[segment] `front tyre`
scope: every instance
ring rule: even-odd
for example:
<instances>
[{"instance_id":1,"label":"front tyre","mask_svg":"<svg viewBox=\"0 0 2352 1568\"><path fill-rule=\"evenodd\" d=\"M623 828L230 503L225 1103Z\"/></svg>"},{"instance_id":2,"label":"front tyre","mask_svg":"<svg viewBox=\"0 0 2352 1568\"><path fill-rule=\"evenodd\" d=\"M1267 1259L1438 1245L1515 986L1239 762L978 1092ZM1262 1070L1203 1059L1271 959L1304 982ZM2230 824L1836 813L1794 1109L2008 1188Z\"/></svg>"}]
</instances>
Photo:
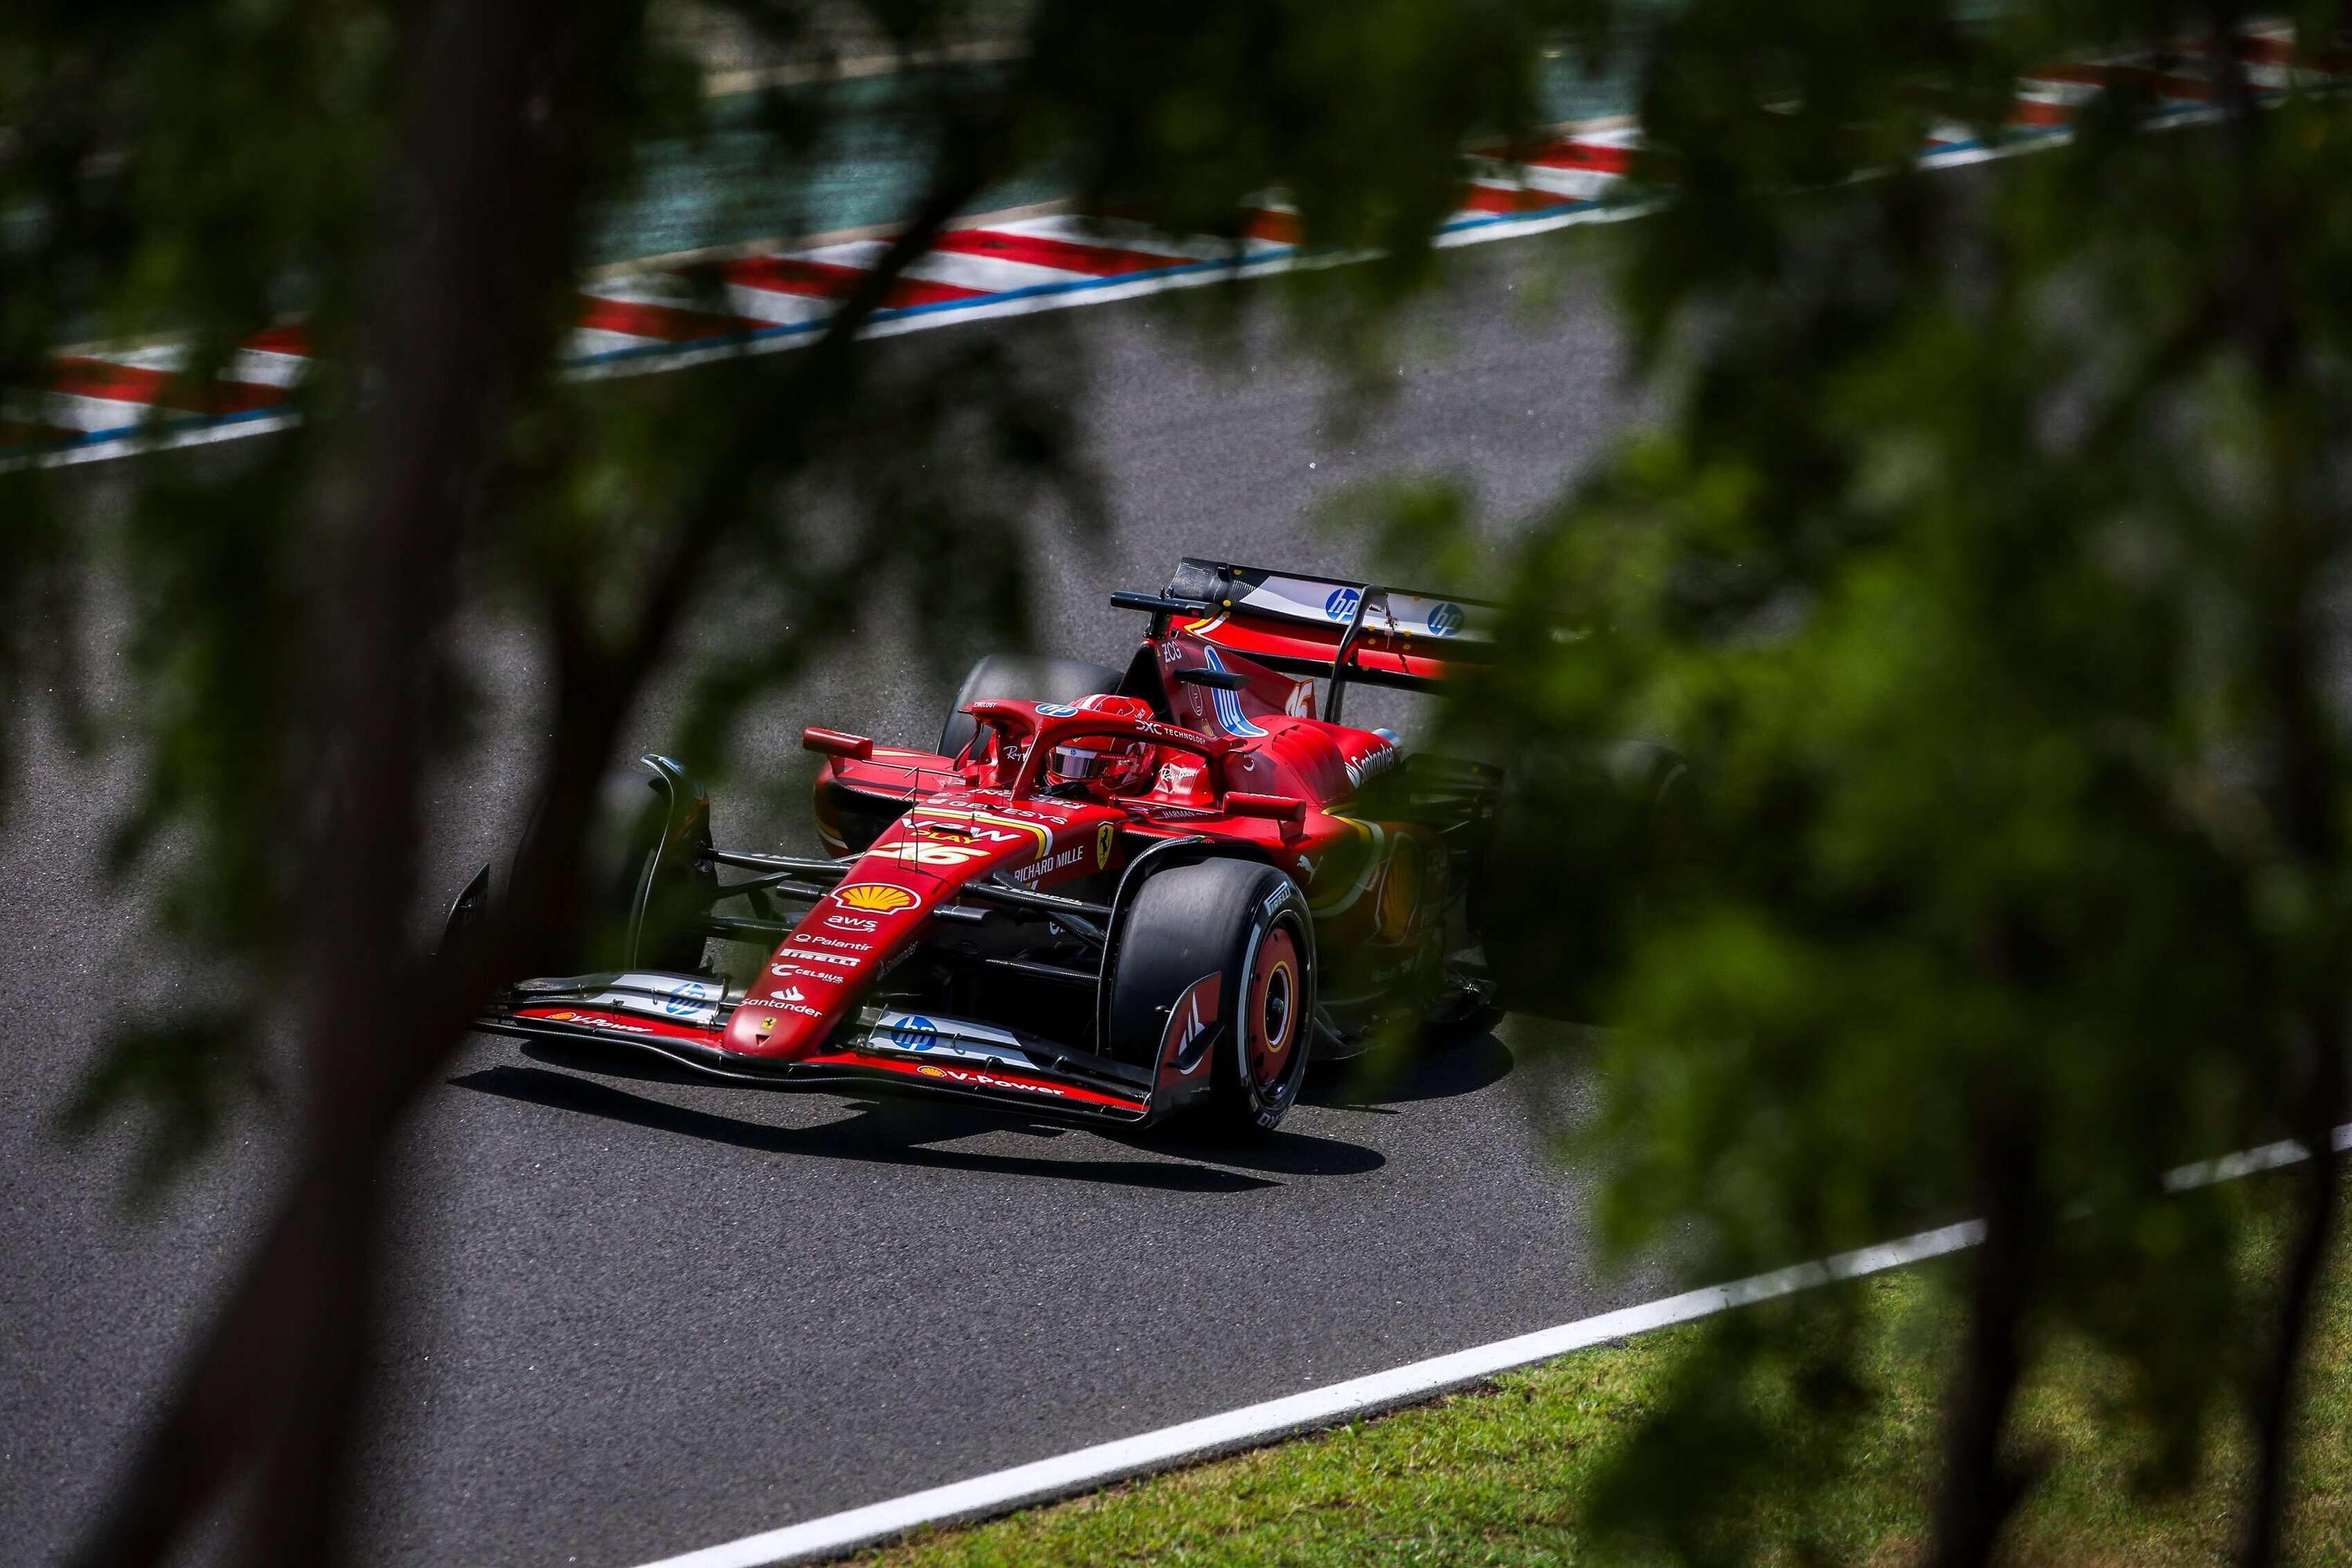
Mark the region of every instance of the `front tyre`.
<instances>
[{"instance_id":1,"label":"front tyre","mask_svg":"<svg viewBox=\"0 0 2352 1568\"><path fill-rule=\"evenodd\" d=\"M1217 1132L1243 1137L1276 1129L1294 1103L1306 1073L1316 1006L1316 969L1311 924L1304 897L1292 880L1274 868L1252 861L1218 858L1173 867L1150 875L1138 890L1121 930L1111 983L1108 1048L1121 1059L1156 1063L1189 1078L1205 1069L1210 1085L1202 1118ZM1215 994L1214 1018L1203 1026L1197 1003L1209 988Z\"/></svg>"}]
</instances>

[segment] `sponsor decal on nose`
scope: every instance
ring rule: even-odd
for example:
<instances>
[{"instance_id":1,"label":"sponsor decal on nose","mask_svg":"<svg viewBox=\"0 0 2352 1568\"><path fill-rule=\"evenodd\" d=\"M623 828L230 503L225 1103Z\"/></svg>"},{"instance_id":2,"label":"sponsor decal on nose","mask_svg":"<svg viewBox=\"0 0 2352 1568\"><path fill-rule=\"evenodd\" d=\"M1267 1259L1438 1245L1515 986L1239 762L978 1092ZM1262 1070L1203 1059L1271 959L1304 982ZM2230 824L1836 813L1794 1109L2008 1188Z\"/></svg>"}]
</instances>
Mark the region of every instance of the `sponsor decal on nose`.
<instances>
[{"instance_id":1,"label":"sponsor decal on nose","mask_svg":"<svg viewBox=\"0 0 2352 1568\"><path fill-rule=\"evenodd\" d=\"M910 909L920 901L914 892L894 884L871 882L848 885L836 889L830 897L845 907L872 913L890 913Z\"/></svg>"}]
</instances>

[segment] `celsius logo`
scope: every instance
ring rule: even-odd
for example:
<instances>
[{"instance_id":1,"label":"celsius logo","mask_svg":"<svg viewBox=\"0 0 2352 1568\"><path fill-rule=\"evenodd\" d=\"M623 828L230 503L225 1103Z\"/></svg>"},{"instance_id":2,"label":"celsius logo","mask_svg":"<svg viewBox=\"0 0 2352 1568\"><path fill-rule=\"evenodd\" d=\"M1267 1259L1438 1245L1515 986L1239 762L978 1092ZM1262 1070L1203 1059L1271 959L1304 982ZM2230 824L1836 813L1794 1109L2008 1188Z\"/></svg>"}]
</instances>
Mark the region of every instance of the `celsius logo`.
<instances>
[{"instance_id":1,"label":"celsius logo","mask_svg":"<svg viewBox=\"0 0 2352 1568\"><path fill-rule=\"evenodd\" d=\"M1441 602L1430 613L1427 625L1431 635L1441 637L1451 637L1460 630L1464 620L1464 612L1458 605L1449 602Z\"/></svg>"},{"instance_id":2,"label":"celsius logo","mask_svg":"<svg viewBox=\"0 0 2352 1568\"><path fill-rule=\"evenodd\" d=\"M1324 610L1328 617L1335 621L1350 619L1354 615L1361 596L1358 589L1351 587L1340 587L1333 591L1325 602Z\"/></svg>"},{"instance_id":3,"label":"celsius logo","mask_svg":"<svg viewBox=\"0 0 2352 1568\"><path fill-rule=\"evenodd\" d=\"M913 892L895 885L884 883L861 883L840 888L831 897L845 907L873 913L890 913L909 909L920 901Z\"/></svg>"}]
</instances>

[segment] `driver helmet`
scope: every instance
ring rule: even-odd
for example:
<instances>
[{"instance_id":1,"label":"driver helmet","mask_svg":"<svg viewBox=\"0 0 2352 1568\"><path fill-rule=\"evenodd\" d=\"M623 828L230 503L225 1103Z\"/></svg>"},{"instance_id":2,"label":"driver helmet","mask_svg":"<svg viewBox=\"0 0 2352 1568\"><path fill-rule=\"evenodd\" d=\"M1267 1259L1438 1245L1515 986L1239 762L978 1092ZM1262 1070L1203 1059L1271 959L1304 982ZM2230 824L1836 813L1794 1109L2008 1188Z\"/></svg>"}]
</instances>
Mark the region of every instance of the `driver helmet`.
<instances>
[{"instance_id":1,"label":"driver helmet","mask_svg":"<svg viewBox=\"0 0 2352 1568\"><path fill-rule=\"evenodd\" d=\"M1139 739L1101 735L1084 735L1055 747L1048 762L1049 784L1083 784L1111 793L1139 787L1150 773L1150 743ZM1149 720L1154 715L1149 703L1138 698L1104 694L1087 697L1076 705L1076 710L1124 719Z\"/></svg>"}]
</instances>

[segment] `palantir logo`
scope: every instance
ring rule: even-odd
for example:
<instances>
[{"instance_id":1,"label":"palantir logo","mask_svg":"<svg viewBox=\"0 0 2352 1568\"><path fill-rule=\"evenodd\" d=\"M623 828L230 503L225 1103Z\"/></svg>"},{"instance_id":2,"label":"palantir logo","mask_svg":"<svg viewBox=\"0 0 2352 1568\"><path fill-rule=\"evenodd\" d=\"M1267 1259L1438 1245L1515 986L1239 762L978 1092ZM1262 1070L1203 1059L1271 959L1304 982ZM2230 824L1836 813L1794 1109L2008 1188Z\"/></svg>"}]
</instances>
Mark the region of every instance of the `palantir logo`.
<instances>
[{"instance_id":1,"label":"palantir logo","mask_svg":"<svg viewBox=\"0 0 2352 1568\"><path fill-rule=\"evenodd\" d=\"M1431 612L1428 618L1428 628L1433 637L1450 637L1458 632L1464 621L1464 612L1459 605L1449 602L1441 602Z\"/></svg>"},{"instance_id":2,"label":"palantir logo","mask_svg":"<svg viewBox=\"0 0 2352 1568\"><path fill-rule=\"evenodd\" d=\"M1360 591L1352 587L1341 587L1334 590L1327 599L1324 607L1327 617L1336 621L1349 620L1352 617L1360 600Z\"/></svg>"}]
</instances>

